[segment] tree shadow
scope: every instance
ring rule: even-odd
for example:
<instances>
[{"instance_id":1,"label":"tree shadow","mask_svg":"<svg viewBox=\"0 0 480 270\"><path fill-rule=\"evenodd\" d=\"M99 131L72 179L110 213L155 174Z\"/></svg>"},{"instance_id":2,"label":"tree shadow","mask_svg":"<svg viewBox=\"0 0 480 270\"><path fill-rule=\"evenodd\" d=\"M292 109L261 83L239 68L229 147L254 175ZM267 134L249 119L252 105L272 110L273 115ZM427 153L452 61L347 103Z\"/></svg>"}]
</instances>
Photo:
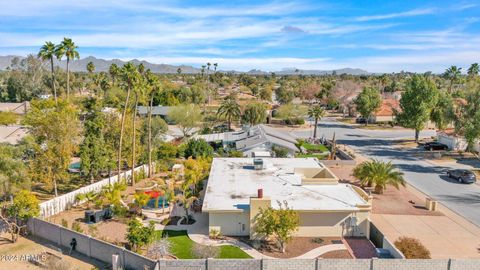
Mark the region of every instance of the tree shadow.
<instances>
[{"instance_id":1,"label":"tree shadow","mask_svg":"<svg viewBox=\"0 0 480 270\"><path fill-rule=\"evenodd\" d=\"M440 195L438 196L440 199L452 202L465 204L472 205L476 204L480 204L480 194L478 193L467 193L469 194L453 195Z\"/></svg>"}]
</instances>

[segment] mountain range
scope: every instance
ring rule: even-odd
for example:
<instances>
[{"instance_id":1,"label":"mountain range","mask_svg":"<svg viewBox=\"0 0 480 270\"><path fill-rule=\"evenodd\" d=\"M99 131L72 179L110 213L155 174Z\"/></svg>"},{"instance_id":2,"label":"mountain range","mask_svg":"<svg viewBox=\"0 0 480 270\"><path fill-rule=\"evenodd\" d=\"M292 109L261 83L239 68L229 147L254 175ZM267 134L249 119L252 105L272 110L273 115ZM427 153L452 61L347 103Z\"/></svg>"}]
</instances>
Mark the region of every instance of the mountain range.
<instances>
[{"instance_id":1,"label":"mountain range","mask_svg":"<svg viewBox=\"0 0 480 270\"><path fill-rule=\"evenodd\" d=\"M71 71L81 72L85 72L87 63L92 62L95 66L95 72L108 71L110 65L114 63L120 67L128 62L117 59L107 60L93 57L92 55L75 61L71 61L69 67ZM370 74L368 71L360 69L348 68L333 70L305 70L293 68L285 68L281 70L273 72L277 75L323 75L335 73L337 74L366 75ZM134 59L129 61L138 66L141 62L145 67L155 73L163 73L167 74L176 73L179 67L182 72L187 74L200 73L202 69L184 65L179 66L164 64L156 64L141 60ZM8 68L15 57L21 59L19 60L26 58L23 56L19 56L10 55L6 56L0 56L0 70L4 70ZM254 75L265 75L273 73L260 70L254 69L247 72L231 71L224 71L222 72L243 73ZM66 60L59 61L54 59L54 65L64 68L66 67Z\"/></svg>"}]
</instances>

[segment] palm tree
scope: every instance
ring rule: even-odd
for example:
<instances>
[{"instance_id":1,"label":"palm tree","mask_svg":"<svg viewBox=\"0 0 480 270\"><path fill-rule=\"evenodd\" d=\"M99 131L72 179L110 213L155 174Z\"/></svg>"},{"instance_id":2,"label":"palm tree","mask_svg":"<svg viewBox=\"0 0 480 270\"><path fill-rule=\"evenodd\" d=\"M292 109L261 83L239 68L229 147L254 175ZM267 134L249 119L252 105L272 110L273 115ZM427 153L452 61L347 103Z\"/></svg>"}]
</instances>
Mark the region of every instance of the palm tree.
<instances>
[{"instance_id":1,"label":"palm tree","mask_svg":"<svg viewBox=\"0 0 480 270\"><path fill-rule=\"evenodd\" d=\"M218 65L218 63L215 63L213 64L214 68L214 73L216 73Z\"/></svg>"},{"instance_id":2,"label":"palm tree","mask_svg":"<svg viewBox=\"0 0 480 270\"><path fill-rule=\"evenodd\" d=\"M57 57L59 60L64 56L66 56L67 62L66 62L67 84L67 99L69 98L70 90L70 81L69 66L70 60L78 59L80 58L79 54L77 50L78 48L72 40L72 39L68 38L64 38L64 39L56 48L56 53Z\"/></svg>"},{"instance_id":3,"label":"palm tree","mask_svg":"<svg viewBox=\"0 0 480 270\"><path fill-rule=\"evenodd\" d=\"M112 63L109 68L109 73L112 78L112 82L114 86L115 84L116 79L119 74L120 69L118 67L115 63Z\"/></svg>"},{"instance_id":4,"label":"palm tree","mask_svg":"<svg viewBox=\"0 0 480 270\"><path fill-rule=\"evenodd\" d=\"M77 202L81 202L85 201L86 203L87 209L90 209L91 203L97 198L98 194L93 191L88 191L90 192L82 193L78 194L76 198Z\"/></svg>"},{"instance_id":5,"label":"palm tree","mask_svg":"<svg viewBox=\"0 0 480 270\"><path fill-rule=\"evenodd\" d=\"M93 62L91 61L87 63L86 68L89 74L90 72L90 74L93 73L95 70L95 66Z\"/></svg>"},{"instance_id":6,"label":"palm tree","mask_svg":"<svg viewBox=\"0 0 480 270\"><path fill-rule=\"evenodd\" d=\"M122 181L118 181L113 184L109 184L109 185L103 187L101 192L102 196L106 201L106 203L110 205L112 204L116 204L120 203L121 199L121 193L126 190L126 184Z\"/></svg>"},{"instance_id":7,"label":"palm tree","mask_svg":"<svg viewBox=\"0 0 480 270\"><path fill-rule=\"evenodd\" d=\"M449 80L450 80L450 84L448 90L449 93L451 93L454 82L455 83L458 81L461 75L461 69L463 68L459 68L456 66L452 66L446 70L444 74L444 77Z\"/></svg>"},{"instance_id":8,"label":"palm tree","mask_svg":"<svg viewBox=\"0 0 480 270\"><path fill-rule=\"evenodd\" d=\"M320 104L316 104L308 109L308 116L312 118L314 118L315 122L314 127L314 131L313 138L316 139L317 135L317 131L318 121L325 115L325 111L321 106Z\"/></svg>"},{"instance_id":9,"label":"palm tree","mask_svg":"<svg viewBox=\"0 0 480 270\"><path fill-rule=\"evenodd\" d=\"M56 54L56 47L54 43L48 41L41 47L39 53L38 52L38 57L42 59L43 61L48 60L50 61L51 68L52 84L53 91L55 102L56 104L57 102L57 96L55 80L54 64L53 59Z\"/></svg>"},{"instance_id":10,"label":"palm tree","mask_svg":"<svg viewBox=\"0 0 480 270\"><path fill-rule=\"evenodd\" d=\"M391 185L398 189L399 189L400 185L405 187L406 183L403 177L403 173L396 170L391 162L384 162L377 160L373 160L371 161L367 161L362 163L355 168L353 174L356 178L360 179L360 183L363 185L367 185L371 186L373 183L375 186L374 191L379 194L383 194L383 191L386 189L387 185Z\"/></svg>"},{"instance_id":11,"label":"palm tree","mask_svg":"<svg viewBox=\"0 0 480 270\"><path fill-rule=\"evenodd\" d=\"M221 105L218 109L217 114L219 116L226 117L227 119L229 132L231 129L231 123L233 119L237 119L241 116L240 106L236 101L236 100L232 98L228 98L223 101Z\"/></svg>"},{"instance_id":12,"label":"palm tree","mask_svg":"<svg viewBox=\"0 0 480 270\"><path fill-rule=\"evenodd\" d=\"M479 64L477 63L473 63L469 68L467 73L470 77L474 77L478 75L479 73Z\"/></svg>"},{"instance_id":13,"label":"palm tree","mask_svg":"<svg viewBox=\"0 0 480 270\"><path fill-rule=\"evenodd\" d=\"M120 177L122 165L121 162L122 147L124 131L126 113L128 108L130 95L132 90L137 84L139 80L139 75L138 70L135 65L129 62L122 67L121 72L122 79L124 80L127 88L127 96L125 102L121 119L121 126L119 142L118 151L117 161L117 165L118 177Z\"/></svg>"},{"instance_id":14,"label":"palm tree","mask_svg":"<svg viewBox=\"0 0 480 270\"><path fill-rule=\"evenodd\" d=\"M187 190L184 190L183 194L179 194L175 197L175 201L181 203L185 211L185 214L186 224L189 224L190 218L190 216L189 211L194 202L197 200L197 197L192 195L192 193L189 189L185 189Z\"/></svg>"},{"instance_id":15,"label":"palm tree","mask_svg":"<svg viewBox=\"0 0 480 270\"><path fill-rule=\"evenodd\" d=\"M159 90L160 92L160 83L158 77L157 77L150 73L147 73L146 78L147 83L149 91L150 100L149 101L148 122L148 167L149 165L148 177L152 177L152 120L153 100L155 95Z\"/></svg>"}]
</instances>

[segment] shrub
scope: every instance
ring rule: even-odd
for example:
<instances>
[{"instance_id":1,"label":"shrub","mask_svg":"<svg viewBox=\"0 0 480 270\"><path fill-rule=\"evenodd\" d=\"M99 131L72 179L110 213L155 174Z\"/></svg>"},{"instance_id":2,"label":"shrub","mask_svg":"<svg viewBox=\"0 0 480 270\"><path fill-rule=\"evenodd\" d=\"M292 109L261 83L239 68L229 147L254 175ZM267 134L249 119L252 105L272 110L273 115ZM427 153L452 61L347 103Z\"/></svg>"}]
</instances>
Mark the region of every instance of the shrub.
<instances>
[{"instance_id":1,"label":"shrub","mask_svg":"<svg viewBox=\"0 0 480 270\"><path fill-rule=\"evenodd\" d=\"M64 219L61 220L61 225L66 228L68 228L68 221Z\"/></svg>"},{"instance_id":2,"label":"shrub","mask_svg":"<svg viewBox=\"0 0 480 270\"><path fill-rule=\"evenodd\" d=\"M5 125L3 126L10 125L17 123L18 119L18 117L15 113L7 111L3 111L5 112L0 112L0 125Z\"/></svg>"},{"instance_id":3,"label":"shrub","mask_svg":"<svg viewBox=\"0 0 480 270\"><path fill-rule=\"evenodd\" d=\"M430 252L418 239L407 237L401 237L395 241L394 245L404 254L407 259L431 259Z\"/></svg>"},{"instance_id":4,"label":"shrub","mask_svg":"<svg viewBox=\"0 0 480 270\"><path fill-rule=\"evenodd\" d=\"M72 230L77 232L79 233L83 233L83 230L79 222L75 221L74 221L71 226L71 228Z\"/></svg>"},{"instance_id":5,"label":"shrub","mask_svg":"<svg viewBox=\"0 0 480 270\"><path fill-rule=\"evenodd\" d=\"M282 147L278 147L274 146L273 145L272 150L277 158L284 158L288 156L288 153L289 155L288 149Z\"/></svg>"},{"instance_id":6,"label":"shrub","mask_svg":"<svg viewBox=\"0 0 480 270\"><path fill-rule=\"evenodd\" d=\"M209 234L209 238L212 239L220 239L222 236L221 232L219 231L221 230L214 229L210 229Z\"/></svg>"},{"instance_id":7,"label":"shrub","mask_svg":"<svg viewBox=\"0 0 480 270\"><path fill-rule=\"evenodd\" d=\"M193 140L189 140L186 146L184 153L184 157L187 158L191 157L195 159L199 157L212 157L213 155L213 149L205 140L201 139L191 139Z\"/></svg>"}]
</instances>

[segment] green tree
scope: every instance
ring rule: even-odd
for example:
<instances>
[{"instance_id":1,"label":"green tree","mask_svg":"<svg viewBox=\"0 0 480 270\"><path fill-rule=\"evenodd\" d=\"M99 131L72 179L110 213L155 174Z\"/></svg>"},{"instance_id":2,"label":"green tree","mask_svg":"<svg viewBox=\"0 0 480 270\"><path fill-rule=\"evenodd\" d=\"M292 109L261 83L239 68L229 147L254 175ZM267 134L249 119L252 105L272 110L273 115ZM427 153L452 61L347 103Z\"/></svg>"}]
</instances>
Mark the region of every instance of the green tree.
<instances>
[{"instance_id":1,"label":"green tree","mask_svg":"<svg viewBox=\"0 0 480 270\"><path fill-rule=\"evenodd\" d=\"M308 110L308 116L312 118L314 118L314 131L313 138L316 139L317 137L317 132L318 122L325 114L325 110L322 108L320 104L318 104L311 106Z\"/></svg>"},{"instance_id":2,"label":"green tree","mask_svg":"<svg viewBox=\"0 0 480 270\"><path fill-rule=\"evenodd\" d=\"M193 139L189 140L185 148L184 153L185 158L187 158L191 157L195 159L199 157L205 158L208 157L212 157L213 155L213 148L205 140L201 139Z\"/></svg>"},{"instance_id":3,"label":"green tree","mask_svg":"<svg viewBox=\"0 0 480 270\"><path fill-rule=\"evenodd\" d=\"M78 194L76 197L76 201L80 203L86 202L87 209L89 209L91 208L91 204L95 201L99 194L93 191L88 191L90 192L82 193Z\"/></svg>"},{"instance_id":4,"label":"green tree","mask_svg":"<svg viewBox=\"0 0 480 270\"><path fill-rule=\"evenodd\" d=\"M262 123L266 120L267 115L265 105L261 103L257 103L256 102L252 103L249 103L246 107L243 113L242 118L242 122L248 124L252 126Z\"/></svg>"},{"instance_id":5,"label":"green tree","mask_svg":"<svg viewBox=\"0 0 480 270\"><path fill-rule=\"evenodd\" d=\"M112 84L115 85L117 77L119 76L120 72L120 70L118 66L114 63L112 63L109 68L109 73L112 78Z\"/></svg>"},{"instance_id":6,"label":"green tree","mask_svg":"<svg viewBox=\"0 0 480 270\"><path fill-rule=\"evenodd\" d=\"M148 226L144 226L141 222L136 219L129 220L127 231L126 238L130 245L132 251L136 251L140 248L152 242L154 238L155 234L155 224L151 220Z\"/></svg>"},{"instance_id":7,"label":"green tree","mask_svg":"<svg viewBox=\"0 0 480 270\"><path fill-rule=\"evenodd\" d=\"M479 64L477 63L473 63L468 69L467 73L469 77L473 77L471 78L478 76L479 72Z\"/></svg>"},{"instance_id":8,"label":"green tree","mask_svg":"<svg viewBox=\"0 0 480 270\"><path fill-rule=\"evenodd\" d=\"M189 189L185 189L182 194L177 194L175 197L175 201L181 203L183 209L184 207L186 224L190 224L191 215L190 214L190 209L194 202L198 199L197 197L193 195L192 191Z\"/></svg>"},{"instance_id":9,"label":"green tree","mask_svg":"<svg viewBox=\"0 0 480 270\"><path fill-rule=\"evenodd\" d=\"M401 114L400 112L396 120L405 127L415 129L415 141L418 142L420 131L425 128L426 123L430 118L432 110L437 103L439 94L434 82L429 78L419 75L415 75L406 82L406 88L400 100Z\"/></svg>"},{"instance_id":10,"label":"green tree","mask_svg":"<svg viewBox=\"0 0 480 270\"><path fill-rule=\"evenodd\" d=\"M480 137L480 86L478 83L469 87L464 93L465 99L459 99L454 109L455 111L454 118L455 130L457 134L464 135L468 143L468 150L472 150L475 143Z\"/></svg>"},{"instance_id":11,"label":"green tree","mask_svg":"<svg viewBox=\"0 0 480 270\"><path fill-rule=\"evenodd\" d=\"M452 91L453 85L457 83L460 79L461 75L461 72L462 68L458 68L457 66L452 66L447 69L446 70L443 75L444 77L445 78L450 81L449 87L448 88L448 92L451 93Z\"/></svg>"},{"instance_id":12,"label":"green tree","mask_svg":"<svg viewBox=\"0 0 480 270\"><path fill-rule=\"evenodd\" d=\"M358 112L367 120L365 122L368 126L368 122L371 117L373 113L379 109L382 103L382 99L380 94L378 90L374 88L370 87L365 87L362 91L357 97L354 102L357 107Z\"/></svg>"},{"instance_id":13,"label":"green tree","mask_svg":"<svg viewBox=\"0 0 480 270\"><path fill-rule=\"evenodd\" d=\"M40 211L38 199L31 192L24 190L20 190L15 196L12 203L5 205L2 211L0 211L0 218L6 225L6 229L11 235L13 244L17 241L19 235L22 228L26 227L26 223L29 218L38 216Z\"/></svg>"},{"instance_id":14,"label":"green tree","mask_svg":"<svg viewBox=\"0 0 480 270\"><path fill-rule=\"evenodd\" d=\"M65 56L67 61L66 63L67 83L67 100L69 99L70 89L70 78L69 65L71 60L78 59L80 58L79 54L77 50L78 48L72 40L72 39L68 38L64 38L61 44L57 45L55 54L60 61L63 56Z\"/></svg>"},{"instance_id":15,"label":"green tree","mask_svg":"<svg viewBox=\"0 0 480 270\"><path fill-rule=\"evenodd\" d=\"M6 144L0 144L0 186L2 190L2 196L6 197L14 192L16 192L18 188L26 188L28 185L28 179L26 173L26 168L24 163L22 159L23 155L18 147Z\"/></svg>"},{"instance_id":16,"label":"green tree","mask_svg":"<svg viewBox=\"0 0 480 270\"><path fill-rule=\"evenodd\" d=\"M112 147L107 147L104 135L105 126L107 125L105 116L102 111L102 107L96 98L89 98L84 101L84 106L86 110L83 123L84 127L84 139L80 146L79 154L81 159L80 164L80 168L83 174L85 174L91 180L92 184L94 180L101 172L114 167L114 163L111 159L112 155L109 151Z\"/></svg>"},{"instance_id":17,"label":"green tree","mask_svg":"<svg viewBox=\"0 0 480 270\"><path fill-rule=\"evenodd\" d=\"M178 125L181 130L184 137L188 137L191 136L194 129L200 125L200 123L203 119L200 108L194 104L184 104L171 108L168 114L168 118Z\"/></svg>"},{"instance_id":18,"label":"green tree","mask_svg":"<svg viewBox=\"0 0 480 270\"><path fill-rule=\"evenodd\" d=\"M34 157L29 163L29 170L32 177L32 180L45 183L49 189L55 191L55 196L58 196L57 185L58 182L66 182L70 179L67 171L74 153L77 151L80 137L80 123L78 119L78 110L71 104L63 100L59 100L57 105L51 100L44 100L42 101L32 101L30 109L24 119L24 123L27 127L29 132L34 138L36 144Z\"/></svg>"},{"instance_id":19,"label":"green tree","mask_svg":"<svg viewBox=\"0 0 480 270\"><path fill-rule=\"evenodd\" d=\"M379 194L383 194L384 190L386 189L387 185L391 185L398 189L400 185L405 187L406 183L403 177L403 173L396 170L391 162L384 162L376 160L367 161L360 164L355 168L353 174L356 178L360 179L360 184L370 186L375 185L374 191Z\"/></svg>"},{"instance_id":20,"label":"green tree","mask_svg":"<svg viewBox=\"0 0 480 270\"><path fill-rule=\"evenodd\" d=\"M55 74L53 58L56 56L56 46L54 43L50 42L46 42L40 49L38 56L40 58L44 61L48 60L49 62L50 60L51 74L52 86L55 102L57 102L57 95L55 79Z\"/></svg>"},{"instance_id":21,"label":"green tree","mask_svg":"<svg viewBox=\"0 0 480 270\"><path fill-rule=\"evenodd\" d=\"M126 114L128 109L130 96L132 91L138 84L141 78L137 68L130 62L123 66L120 72L123 81L127 91L127 95L125 101L121 118L121 123L119 140L118 147L117 164L117 168L118 176L120 177L122 167L122 153L123 139L125 128L125 124Z\"/></svg>"},{"instance_id":22,"label":"green tree","mask_svg":"<svg viewBox=\"0 0 480 270\"><path fill-rule=\"evenodd\" d=\"M230 98L228 98L223 101L218 109L217 114L218 116L225 117L227 120L229 132L231 129L231 124L232 120L235 120L239 118L241 114L240 107L240 105L235 101L237 100Z\"/></svg>"},{"instance_id":23,"label":"green tree","mask_svg":"<svg viewBox=\"0 0 480 270\"><path fill-rule=\"evenodd\" d=\"M276 240L279 247L282 252L285 253L287 242L293 237L293 233L298 230L300 220L298 212L293 210L289 208L286 201L282 204L278 202L278 209L274 209L271 207L261 209L255 220L254 229L257 234L263 235L267 237L272 237Z\"/></svg>"},{"instance_id":24,"label":"green tree","mask_svg":"<svg viewBox=\"0 0 480 270\"><path fill-rule=\"evenodd\" d=\"M91 61L87 63L86 68L89 74L90 72L90 74L93 73L95 70L95 66L93 62Z\"/></svg>"},{"instance_id":25,"label":"green tree","mask_svg":"<svg viewBox=\"0 0 480 270\"><path fill-rule=\"evenodd\" d=\"M436 127L440 130L444 130L454 119L453 104L453 99L449 93L442 91L441 93L439 90L439 95L438 100L436 104L432 109L430 117L430 120L435 123Z\"/></svg>"}]
</instances>

